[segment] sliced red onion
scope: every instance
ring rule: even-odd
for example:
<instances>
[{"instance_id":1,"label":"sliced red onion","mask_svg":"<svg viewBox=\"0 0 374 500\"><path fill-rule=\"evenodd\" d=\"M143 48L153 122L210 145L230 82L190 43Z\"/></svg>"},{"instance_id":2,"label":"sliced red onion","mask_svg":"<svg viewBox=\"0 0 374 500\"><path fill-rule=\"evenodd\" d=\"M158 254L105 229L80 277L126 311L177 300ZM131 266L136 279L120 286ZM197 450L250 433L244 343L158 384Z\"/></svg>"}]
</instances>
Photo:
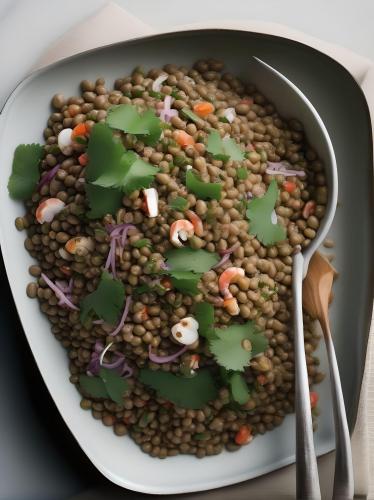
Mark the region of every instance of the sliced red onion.
<instances>
[{"instance_id":1,"label":"sliced red onion","mask_svg":"<svg viewBox=\"0 0 374 500\"><path fill-rule=\"evenodd\" d=\"M234 252L236 249L240 247L240 243L238 240L234 245L227 249L220 252L218 252L222 255L230 254Z\"/></svg>"},{"instance_id":2,"label":"sliced red onion","mask_svg":"<svg viewBox=\"0 0 374 500\"><path fill-rule=\"evenodd\" d=\"M231 107L224 109L224 113L223 115L227 120L230 123L232 123L234 120L236 116L236 113L235 108Z\"/></svg>"},{"instance_id":3,"label":"sliced red onion","mask_svg":"<svg viewBox=\"0 0 374 500\"><path fill-rule=\"evenodd\" d=\"M50 183L50 182L54 177L61 166L62 165L58 164L55 166L43 176L41 178L38 185L38 190L39 190L46 184Z\"/></svg>"},{"instance_id":4,"label":"sliced red onion","mask_svg":"<svg viewBox=\"0 0 374 500\"><path fill-rule=\"evenodd\" d=\"M115 263L116 253L116 240L113 239L111 243L111 247L110 264L111 269L113 278L116 278L116 267Z\"/></svg>"},{"instance_id":5,"label":"sliced red onion","mask_svg":"<svg viewBox=\"0 0 374 500\"><path fill-rule=\"evenodd\" d=\"M43 272L41 276L49 287L50 287L55 294L56 296L59 300L59 305L65 305L69 308L75 310L79 310L79 308L72 303L60 289L60 288L53 283Z\"/></svg>"},{"instance_id":6,"label":"sliced red onion","mask_svg":"<svg viewBox=\"0 0 374 500\"><path fill-rule=\"evenodd\" d=\"M270 175L284 175L285 177L290 176L296 176L303 177L307 174L303 171L287 169L287 165L281 162L269 162L268 160L267 165L268 163L268 168L266 169L266 173Z\"/></svg>"},{"instance_id":7,"label":"sliced red onion","mask_svg":"<svg viewBox=\"0 0 374 500\"><path fill-rule=\"evenodd\" d=\"M102 351L100 355L100 358L99 358L101 366L103 364L103 360L106 353L110 348L113 344L113 342L110 342Z\"/></svg>"},{"instance_id":8,"label":"sliced red onion","mask_svg":"<svg viewBox=\"0 0 374 500\"><path fill-rule=\"evenodd\" d=\"M230 259L231 253L226 253L217 264L216 264L210 269L216 269L220 267L226 262Z\"/></svg>"},{"instance_id":9,"label":"sliced red onion","mask_svg":"<svg viewBox=\"0 0 374 500\"><path fill-rule=\"evenodd\" d=\"M165 262L164 261L160 263L160 268L163 270L168 271L170 270L170 266Z\"/></svg>"},{"instance_id":10,"label":"sliced red onion","mask_svg":"<svg viewBox=\"0 0 374 500\"><path fill-rule=\"evenodd\" d=\"M123 364L125 359L123 355L121 357L117 357L115 360L110 363L100 363L103 368L112 369L120 368Z\"/></svg>"},{"instance_id":11,"label":"sliced red onion","mask_svg":"<svg viewBox=\"0 0 374 500\"><path fill-rule=\"evenodd\" d=\"M86 373L91 376L98 375L98 374L100 370L100 366L99 355L95 352L94 351L91 355L91 357Z\"/></svg>"},{"instance_id":12,"label":"sliced red onion","mask_svg":"<svg viewBox=\"0 0 374 500\"><path fill-rule=\"evenodd\" d=\"M108 270L111 268L113 274L113 256L115 252L115 247L116 243L115 239L112 239L110 243L110 246L109 251L107 257L106 263L105 264L104 269ZM115 255L114 258L115 260Z\"/></svg>"},{"instance_id":13,"label":"sliced red onion","mask_svg":"<svg viewBox=\"0 0 374 500\"><path fill-rule=\"evenodd\" d=\"M127 240L127 234L130 229L136 229L135 225L129 224L120 224L116 225L107 225L106 228L107 231L110 235L111 240L110 244L110 248L104 268L108 270L111 269L113 277L116 277L115 259L117 254L121 255Z\"/></svg>"},{"instance_id":14,"label":"sliced red onion","mask_svg":"<svg viewBox=\"0 0 374 500\"><path fill-rule=\"evenodd\" d=\"M252 192L248 191L246 194L248 200L253 198L253 196Z\"/></svg>"},{"instance_id":15,"label":"sliced red onion","mask_svg":"<svg viewBox=\"0 0 374 500\"><path fill-rule=\"evenodd\" d=\"M152 90L155 92L160 92L163 82L167 80L168 79L168 75L164 74L162 74L156 78L152 85Z\"/></svg>"},{"instance_id":16,"label":"sliced red onion","mask_svg":"<svg viewBox=\"0 0 374 500\"><path fill-rule=\"evenodd\" d=\"M123 376L123 378L128 378L132 376L134 372L133 368L132 368L128 365L126 361L124 361L122 370L121 371L121 376Z\"/></svg>"},{"instance_id":17,"label":"sliced red onion","mask_svg":"<svg viewBox=\"0 0 374 500\"><path fill-rule=\"evenodd\" d=\"M109 333L110 336L114 336L120 332L120 331L123 327L126 319L129 312L130 307L132 300L131 296L128 296L126 299L125 306L121 319L118 325L113 332Z\"/></svg>"},{"instance_id":18,"label":"sliced red onion","mask_svg":"<svg viewBox=\"0 0 374 500\"><path fill-rule=\"evenodd\" d=\"M149 359L153 362L158 364L162 364L171 362L178 358L181 355L188 349L188 346L186 345L181 349L172 355L166 356L159 356L152 353L152 348L150 344L148 349L149 355Z\"/></svg>"},{"instance_id":19,"label":"sliced red onion","mask_svg":"<svg viewBox=\"0 0 374 500\"><path fill-rule=\"evenodd\" d=\"M98 320L94 320L92 323L96 325L100 325L104 324L104 320L100 319Z\"/></svg>"},{"instance_id":20,"label":"sliced red onion","mask_svg":"<svg viewBox=\"0 0 374 500\"><path fill-rule=\"evenodd\" d=\"M172 97L169 95L167 95L164 100L163 104L163 108L159 111L159 115L161 119L165 122L170 122L171 118L174 116L178 116L178 111L170 108L172 101Z\"/></svg>"},{"instance_id":21,"label":"sliced red onion","mask_svg":"<svg viewBox=\"0 0 374 500\"><path fill-rule=\"evenodd\" d=\"M97 340L94 345L94 351L99 354L101 353L101 352L104 348L103 344L101 340Z\"/></svg>"},{"instance_id":22,"label":"sliced red onion","mask_svg":"<svg viewBox=\"0 0 374 500\"><path fill-rule=\"evenodd\" d=\"M124 224L110 225L106 225L106 229L109 234L113 237L118 236L125 230L126 230L126 234L129 229L135 229L137 228L133 225L128 223L122 223Z\"/></svg>"},{"instance_id":23,"label":"sliced red onion","mask_svg":"<svg viewBox=\"0 0 374 500\"><path fill-rule=\"evenodd\" d=\"M103 344L99 339L94 346L94 350L91 354L91 358L86 372L88 376L94 376L99 374L101 367L109 369L117 369L121 375L125 378L131 377L133 374L133 369L128 365L126 360L124 354L123 354L115 350L115 357L113 361L109 363L103 362L103 358L108 350L114 343L112 342L104 348Z\"/></svg>"}]
</instances>

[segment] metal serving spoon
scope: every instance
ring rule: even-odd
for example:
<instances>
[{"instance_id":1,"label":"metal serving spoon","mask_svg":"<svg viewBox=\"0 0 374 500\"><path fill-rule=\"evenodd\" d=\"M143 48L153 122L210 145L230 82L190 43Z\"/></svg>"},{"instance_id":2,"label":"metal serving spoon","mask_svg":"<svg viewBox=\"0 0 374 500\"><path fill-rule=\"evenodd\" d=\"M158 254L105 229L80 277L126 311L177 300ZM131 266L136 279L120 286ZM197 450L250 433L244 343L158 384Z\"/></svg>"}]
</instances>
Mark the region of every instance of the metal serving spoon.
<instances>
[{"instance_id":1,"label":"metal serving spoon","mask_svg":"<svg viewBox=\"0 0 374 500\"><path fill-rule=\"evenodd\" d=\"M325 126L316 110L304 94L290 81L283 75L263 61L254 58L255 71L251 71L251 80L262 89L263 93L272 97L281 115L287 118L296 118L302 122L309 141L324 164L327 179L329 195L325 215L315 238L305 250L294 256L293 271L294 319L295 377L296 448L297 498L301 500L321 500L317 463L314 447L311 410L307 369L304 346L304 338L302 304L302 283L307 273L310 260L326 236L334 217L337 202L338 182L336 162L332 144ZM342 473L341 461L337 446L336 464L337 472ZM334 375L338 376L338 372L334 369ZM339 429L335 428L338 435Z\"/></svg>"},{"instance_id":2,"label":"metal serving spoon","mask_svg":"<svg viewBox=\"0 0 374 500\"><path fill-rule=\"evenodd\" d=\"M353 470L351 444L342 390L339 373L330 327L328 311L333 282L336 272L329 262L317 251L310 260L308 271L303 283L302 298L304 310L314 319L318 319L324 334L329 363L335 426L336 456L335 463L335 472L333 492L333 498L343 500L353 499L354 491Z\"/></svg>"}]
</instances>

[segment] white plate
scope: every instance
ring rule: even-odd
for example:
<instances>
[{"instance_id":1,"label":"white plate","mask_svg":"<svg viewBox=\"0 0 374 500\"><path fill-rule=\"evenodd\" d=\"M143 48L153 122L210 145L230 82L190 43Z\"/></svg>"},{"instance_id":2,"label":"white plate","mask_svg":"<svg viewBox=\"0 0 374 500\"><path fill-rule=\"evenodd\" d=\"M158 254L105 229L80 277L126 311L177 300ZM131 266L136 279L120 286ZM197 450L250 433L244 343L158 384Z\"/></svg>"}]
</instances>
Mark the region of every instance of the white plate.
<instances>
[{"instance_id":1,"label":"white plate","mask_svg":"<svg viewBox=\"0 0 374 500\"><path fill-rule=\"evenodd\" d=\"M110 86L117 77L126 74L139 64L149 68L172 62L180 64L191 64L194 60L206 56L220 57L228 63L229 70L247 79L251 79L246 70L249 59L254 53L243 45L240 38L230 38L230 44L219 36L177 34L174 44L168 37L159 37L115 45L66 60L33 75L20 84L9 99L1 115L0 160L3 181L0 186L0 230L1 244L9 280L20 317L29 343L46 384L62 416L81 447L94 464L108 479L121 486L146 493L169 494L211 489L249 479L294 462L295 433L293 416L288 416L282 426L255 439L252 444L233 454L227 452L201 460L188 456L179 456L162 460L154 459L143 453L130 438L117 438L110 428L106 428L79 407L80 397L74 386L69 383L68 360L65 352L49 331L49 324L44 316L40 313L37 301L26 298L25 289L30 279L27 269L33 261L23 247L25 234L14 230L14 219L24 212L21 205L11 200L7 193L6 182L10 173L14 149L20 143L43 142L42 132L49 114L49 99L55 92L61 92L68 96L77 94L79 81L104 76ZM318 431L315 435L316 449L320 455L333 449L333 428L328 381L318 387L322 410ZM322 351L321 358L322 369L326 369L326 361ZM298 109L291 109L289 115L298 117ZM344 225L337 232L338 239ZM275 96L270 96L273 101L277 104Z\"/></svg>"}]
</instances>

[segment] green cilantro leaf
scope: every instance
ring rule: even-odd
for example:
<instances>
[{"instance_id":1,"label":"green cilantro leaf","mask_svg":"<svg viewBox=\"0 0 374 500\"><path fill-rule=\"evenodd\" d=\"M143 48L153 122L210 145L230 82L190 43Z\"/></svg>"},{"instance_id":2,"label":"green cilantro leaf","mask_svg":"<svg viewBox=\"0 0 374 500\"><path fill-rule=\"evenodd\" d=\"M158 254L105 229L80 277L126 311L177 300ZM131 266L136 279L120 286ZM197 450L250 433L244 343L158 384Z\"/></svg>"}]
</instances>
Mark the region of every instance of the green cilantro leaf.
<instances>
[{"instance_id":1,"label":"green cilantro leaf","mask_svg":"<svg viewBox=\"0 0 374 500\"><path fill-rule=\"evenodd\" d=\"M150 293L154 291L153 287L147 284L143 284L133 288L133 294L138 295L145 293Z\"/></svg>"},{"instance_id":2,"label":"green cilantro leaf","mask_svg":"<svg viewBox=\"0 0 374 500\"><path fill-rule=\"evenodd\" d=\"M97 123L92 127L88 144L87 153L89 160L87 165L85 168L85 177L87 182L92 182L107 172L107 170L111 170L119 164L125 151L122 143L119 138L114 136L112 131L108 125L104 123Z\"/></svg>"},{"instance_id":3,"label":"green cilantro leaf","mask_svg":"<svg viewBox=\"0 0 374 500\"><path fill-rule=\"evenodd\" d=\"M8 191L11 198L19 200L25 200L31 197L36 187L39 177L39 165L44 153L43 147L39 144L21 144L15 149L12 166L12 172L8 182Z\"/></svg>"},{"instance_id":4,"label":"green cilantro leaf","mask_svg":"<svg viewBox=\"0 0 374 500\"><path fill-rule=\"evenodd\" d=\"M246 366L249 366L249 362L252 357L266 348L267 342L262 333L257 332L254 322L250 321L243 325L234 325L230 326L225 329L215 329L215 338L210 340L210 349L218 364L229 370L239 371L243 371ZM245 344L246 339L250 341L251 350L247 350Z\"/></svg>"},{"instance_id":5,"label":"green cilantro leaf","mask_svg":"<svg viewBox=\"0 0 374 500\"><path fill-rule=\"evenodd\" d=\"M118 193L112 190L105 196L104 190L92 190L94 199L90 203L92 210L100 215L105 215L108 211L102 214L103 209L96 209L95 204L96 202L100 204L100 200L96 199L95 194L98 194L97 198L102 195L105 198L103 202L104 205L110 204L110 198L115 196L116 202L111 203L118 209L118 199L122 199L120 189L128 194L137 189L148 187L159 169L142 160L134 151L126 151L122 143L119 138L114 136L112 131L109 126L104 123L98 123L92 129L87 151L89 159L85 174L88 182L96 186L103 188L118 188Z\"/></svg>"},{"instance_id":6,"label":"green cilantro leaf","mask_svg":"<svg viewBox=\"0 0 374 500\"><path fill-rule=\"evenodd\" d=\"M140 114L135 106L128 104L121 104L109 108L106 121L110 127L121 130L125 132L140 136L144 143L150 146L155 146L160 137L162 132L161 121L155 114L153 110L148 110L141 114Z\"/></svg>"},{"instance_id":7,"label":"green cilantro leaf","mask_svg":"<svg viewBox=\"0 0 374 500\"><path fill-rule=\"evenodd\" d=\"M218 392L211 374L209 370L199 370L196 376L192 378L186 378L175 375L168 372L158 371L153 371L149 369L140 369L139 380L144 384L156 390L159 396L169 401L182 408L195 409L201 409L209 402L217 398Z\"/></svg>"},{"instance_id":8,"label":"green cilantro leaf","mask_svg":"<svg viewBox=\"0 0 374 500\"><path fill-rule=\"evenodd\" d=\"M252 346L252 357L254 357L261 353L262 353L267 349L268 345L268 341L264 334L260 332L257 332L250 338Z\"/></svg>"},{"instance_id":9,"label":"green cilantro leaf","mask_svg":"<svg viewBox=\"0 0 374 500\"><path fill-rule=\"evenodd\" d=\"M116 189L108 189L88 183L85 186L86 195L91 209L87 214L88 218L95 219L100 218L108 214L114 215L121 205L123 196L122 192Z\"/></svg>"},{"instance_id":10,"label":"green cilantro leaf","mask_svg":"<svg viewBox=\"0 0 374 500\"><path fill-rule=\"evenodd\" d=\"M140 136L141 140L148 146L155 146L160 138L163 130L161 124L161 120L156 116L154 110L149 109L143 113L142 118L142 122L146 125L148 129L148 134Z\"/></svg>"},{"instance_id":11,"label":"green cilantro leaf","mask_svg":"<svg viewBox=\"0 0 374 500\"><path fill-rule=\"evenodd\" d=\"M246 214L250 222L249 228L249 232L257 237L265 246L272 245L277 242L282 241L286 238L286 230L281 224L272 222L272 215L278 196L279 189L278 191L276 180L272 180L267 191L263 197L254 199L249 202Z\"/></svg>"},{"instance_id":12,"label":"green cilantro leaf","mask_svg":"<svg viewBox=\"0 0 374 500\"><path fill-rule=\"evenodd\" d=\"M184 211L187 207L188 203L186 199L182 197L178 196L176 198L170 201L169 206L171 208L178 211Z\"/></svg>"},{"instance_id":13,"label":"green cilantro leaf","mask_svg":"<svg viewBox=\"0 0 374 500\"><path fill-rule=\"evenodd\" d=\"M119 375L116 371L105 368L101 368L98 376L94 376L80 375L79 380L79 384L83 392L95 398L109 398L119 405L123 405L123 394L128 388L128 384L126 380Z\"/></svg>"},{"instance_id":14,"label":"green cilantro leaf","mask_svg":"<svg viewBox=\"0 0 374 500\"><path fill-rule=\"evenodd\" d=\"M106 123L112 128L136 135L140 135L149 133L147 123L143 122L140 114L135 106L129 104L113 105L108 110L108 115L107 113Z\"/></svg>"},{"instance_id":15,"label":"green cilantro leaf","mask_svg":"<svg viewBox=\"0 0 374 500\"><path fill-rule=\"evenodd\" d=\"M84 323L88 316L93 312L101 319L110 324L114 324L117 320L120 313L123 307L125 294L124 291L124 286L122 282L114 279L107 271L103 271L102 273L100 282L97 289L85 297L81 302L81 312L80 314L81 322Z\"/></svg>"},{"instance_id":16,"label":"green cilantro leaf","mask_svg":"<svg viewBox=\"0 0 374 500\"><path fill-rule=\"evenodd\" d=\"M218 183L207 183L200 180L191 170L186 171L186 186L188 190L196 195L200 199L205 200L210 199L214 199L219 201L221 197L221 193L222 185Z\"/></svg>"},{"instance_id":17,"label":"green cilantro leaf","mask_svg":"<svg viewBox=\"0 0 374 500\"><path fill-rule=\"evenodd\" d=\"M79 376L79 384L83 392L92 397L97 398L108 398L108 393L104 383L100 377L87 376L83 374Z\"/></svg>"},{"instance_id":18,"label":"green cilantro leaf","mask_svg":"<svg viewBox=\"0 0 374 500\"><path fill-rule=\"evenodd\" d=\"M147 92L150 94L148 95L159 100L163 100L163 94L160 92L158 92L151 90Z\"/></svg>"},{"instance_id":19,"label":"green cilantro leaf","mask_svg":"<svg viewBox=\"0 0 374 500\"><path fill-rule=\"evenodd\" d=\"M198 322L199 326L198 330L200 335L204 337L209 339L214 336L214 308L212 304L205 302L201 302L196 304L194 311L195 318Z\"/></svg>"},{"instance_id":20,"label":"green cilantro leaf","mask_svg":"<svg viewBox=\"0 0 374 500\"><path fill-rule=\"evenodd\" d=\"M171 281L174 287L181 292L186 294L193 295L197 295L199 292L197 285L201 277L201 273L196 273L188 271L169 271L170 275Z\"/></svg>"},{"instance_id":21,"label":"green cilantro leaf","mask_svg":"<svg viewBox=\"0 0 374 500\"><path fill-rule=\"evenodd\" d=\"M128 384L126 380L119 375L116 371L105 368L101 368L99 374L100 378L103 382L110 398L119 405L123 405L123 396L124 392L128 389Z\"/></svg>"},{"instance_id":22,"label":"green cilantro leaf","mask_svg":"<svg viewBox=\"0 0 374 500\"><path fill-rule=\"evenodd\" d=\"M131 246L135 247L136 248L151 247L151 241L147 238L142 238L144 239L140 239L132 243L131 242Z\"/></svg>"},{"instance_id":23,"label":"green cilantro leaf","mask_svg":"<svg viewBox=\"0 0 374 500\"><path fill-rule=\"evenodd\" d=\"M196 123L200 122L201 120L195 113L188 108L184 107L186 108L182 108L181 113L183 116Z\"/></svg>"},{"instance_id":24,"label":"green cilantro leaf","mask_svg":"<svg viewBox=\"0 0 374 500\"><path fill-rule=\"evenodd\" d=\"M244 158L244 153L233 139L229 137L222 138L217 130L211 130L208 137L207 146L207 151L212 154L215 159L221 160L225 162L231 159L235 161L242 161Z\"/></svg>"},{"instance_id":25,"label":"green cilantro leaf","mask_svg":"<svg viewBox=\"0 0 374 500\"><path fill-rule=\"evenodd\" d=\"M248 176L248 172L246 168L245 167L241 167L237 169L237 176L239 180L246 180Z\"/></svg>"},{"instance_id":26,"label":"green cilantro leaf","mask_svg":"<svg viewBox=\"0 0 374 500\"><path fill-rule=\"evenodd\" d=\"M112 187L117 188L121 188L127 195L136 190L148 187L152 182L154 177L159 169L142 160L134 151L128 151L123 153L120 162L111 168L107 168L106 172L97 179L93 184L106 188Z\"/></svg>"},{"instance_id":27,"label":"green cilantro leaf","mask_svg":"<svg viewBox=\"0 0 374 500\"><path fill-rule=\"evenodd\" d=\"M249 400L250 394L248 386L244 378L241 373L235 372L230 376L229 381L230 388L232 397L234 401L241 405L245 404Z\"/></svg>"},{"instance_id":28,"label":"green cilantro leaf","mask_svg":"<svg viewBox=\"0 0 374 500\"><path fill-rule=\"evenodd\" d=\"M166 252L165 255L168 264L172 271L192 271L196 273L204 273L210 270L219 260L219 256L215 253L209 252L202 249L193 249L189 247L181 247L183 248L173 249Z\"/></svg>"},{"instance_id":29,"label":"green cilantro leaf","mask_svg":"<svg viewBox=\"0 0 374 500\"><path fill-rule=\"evenodd\" d=\"M240 148L234 139L230 138L231 137L227 137L222 139L223 147L225 153L229 156L231 160L236 161L243 161L244 157L244 153Z\"/></svg>"}]
</instances>

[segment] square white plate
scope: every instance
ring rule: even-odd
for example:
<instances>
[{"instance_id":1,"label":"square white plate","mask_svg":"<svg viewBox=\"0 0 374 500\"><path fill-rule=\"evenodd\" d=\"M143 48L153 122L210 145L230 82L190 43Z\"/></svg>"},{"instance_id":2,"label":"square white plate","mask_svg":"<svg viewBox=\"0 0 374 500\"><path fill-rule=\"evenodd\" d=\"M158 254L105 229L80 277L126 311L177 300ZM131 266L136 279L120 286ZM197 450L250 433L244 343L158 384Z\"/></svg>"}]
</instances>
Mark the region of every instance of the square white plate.
<instances>
[{"instance_id":1,"label":"square white plate","mask_svg":"<svg viewBox=\"0 0 374 500\"><path fill-rule=\"evenodd\" d=\"M43 142L42 132L50 112L49 101L54 93L61 92L67 96L78 94L80 80L103 76L111 86L114 79L130 72L135 66L154 67L167 63L190 64L197 59L210 56L223 59L231 72L251 81L246 69L250 56L256 55L278 68L307 93L313 103L323 104L327 97L320 79L302 79L303 56L312 57L314 51L300 44L277 38L230 31L203 30L198 32L156 36L103 48L60 62L33 75L20 84L8 100L1 116L0 127L0 162L3 181L0 185L0 234L2 251L12 291L27 338L46 384L63 418L84 451L98 469L113 482L130 489L148 493L167 494L211 489L249 479L294 462L294 416L288 416L282 426L255 439L252 444L233 454L227 452L201 460L188 456L179 456L162 460L154 459L145 454L128 438L119 438L81 409L79 405L80 397L74 386L69 383L68 362L66 354L49 330L49 324L40 312L37 301L27 299L25 289L30 277L27 270L32 261L23 245L25 234L17 232L14 227L14 219L23 213L23 207L9 198L6 187L15 147L20 143ZM352 183L347 166L351 158L339 110L325 116L325 122L332 137L337 156L344 166L340 187L344 202L337 211L332 234L337 243L337 268L344 271L335 287L335 301L331 311L333 328L338 337L336 341L338 356L341 362L342 380L351 427L355 420L366 345L366 325L371 283L370 252L372 237L370 230L364 232L354 216L359 214L362 224L370 224L369 201L372 189L366 178L367 161L355 178L357 183ZM322 412L315 438L316 448L319 455L330 451L334 446L332 418L328 380L318 387ZM370 136L369 132L358 128L357 137L348 139L367 153ZM320 349L321 365L327 371L324 350ZM355 101L368 113L358 94ZM349 311L349 303L355 308L353 318ZM290 114L297 116L297 110L290 110ZM318 110L323 117L323 106Z\"/></svg>"}]
</instances>

